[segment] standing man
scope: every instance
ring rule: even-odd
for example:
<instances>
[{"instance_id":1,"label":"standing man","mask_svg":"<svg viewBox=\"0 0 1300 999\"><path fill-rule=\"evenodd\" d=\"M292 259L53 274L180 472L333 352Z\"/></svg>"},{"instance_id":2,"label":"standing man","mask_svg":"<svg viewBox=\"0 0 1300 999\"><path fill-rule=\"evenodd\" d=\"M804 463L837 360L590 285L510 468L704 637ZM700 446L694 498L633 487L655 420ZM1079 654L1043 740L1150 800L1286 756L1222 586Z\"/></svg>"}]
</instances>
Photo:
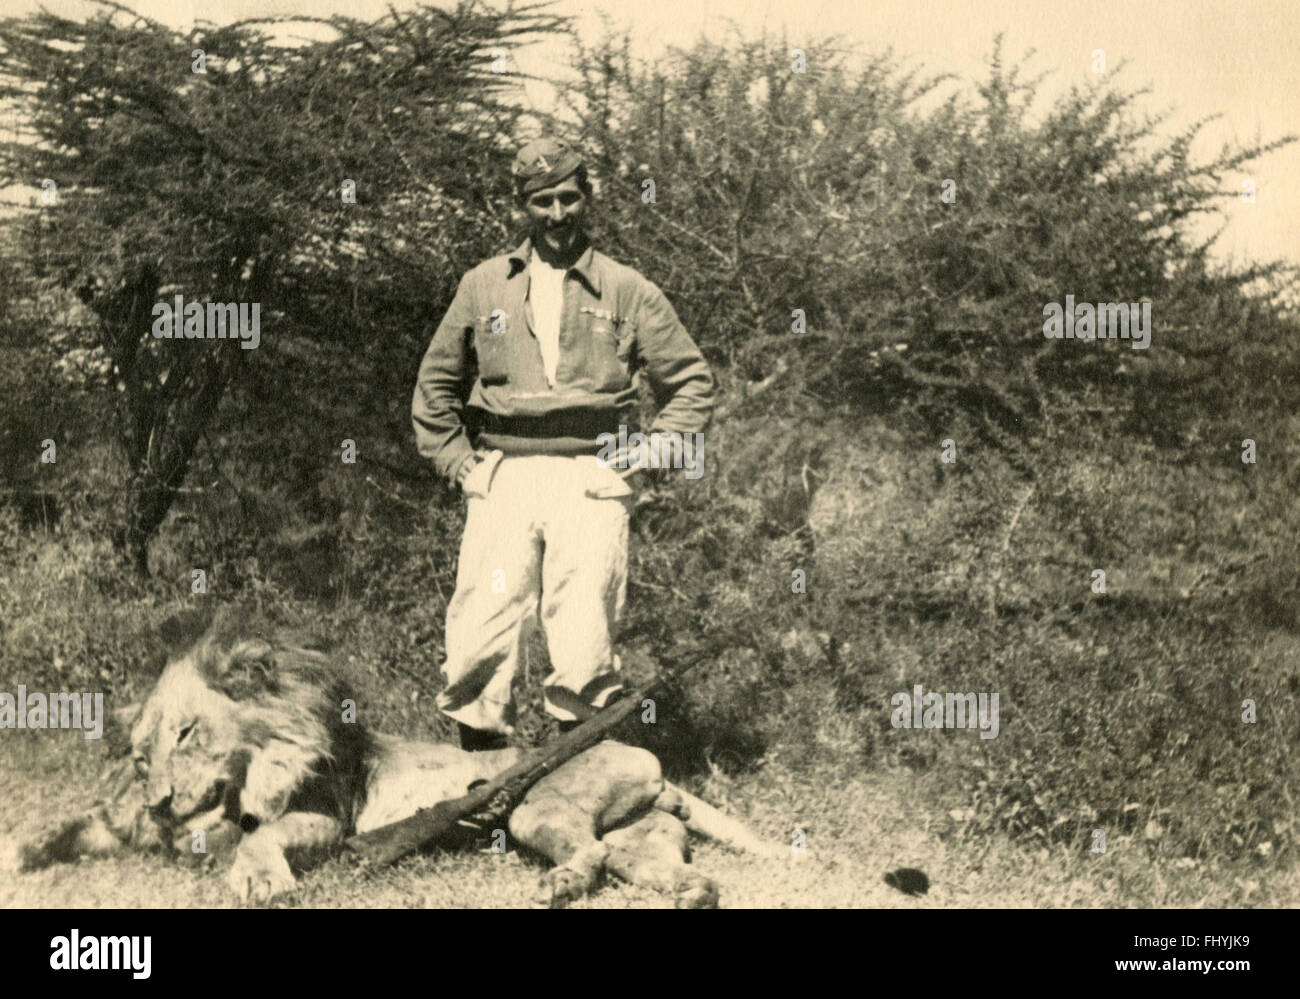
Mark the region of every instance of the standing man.
<instances>
[{"instance_id":1,"label":"standing man","mask_svg":"<svg viewBox=\"0 0 1300 999\"><path fill-rule=\"evenodd\" d=\"M446 683L438 707L458 724L461 746L471 750L500 748L516 719L510 686L518 668L527 623L541 617L553 670L544 681L545 708L566 730L622 694L611 638L625 598L633 471L626 474L597 458L603 433L617 435L636 409L635 371L644 370L660 410L650 432L703 433L712 417L714 381L707 364L660 289L633 270L592 249L584 225L592 191L580 154L561 140L544 138L523 145L512 166L518 203L529 218L530 234L515 251L486 261L466 274L421 363L411 410L418 446L469 499L456 582L446 621Z\"/></svg>"}]
</instances>

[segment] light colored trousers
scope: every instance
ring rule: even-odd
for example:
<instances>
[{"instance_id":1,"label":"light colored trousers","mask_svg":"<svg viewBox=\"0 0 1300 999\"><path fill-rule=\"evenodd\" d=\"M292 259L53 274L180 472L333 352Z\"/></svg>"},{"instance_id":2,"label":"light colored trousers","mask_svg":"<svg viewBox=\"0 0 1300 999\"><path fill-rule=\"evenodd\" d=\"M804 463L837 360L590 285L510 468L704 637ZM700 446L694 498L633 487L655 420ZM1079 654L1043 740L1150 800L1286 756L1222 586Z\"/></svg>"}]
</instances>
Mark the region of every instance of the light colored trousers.
<instances>
[{"instance_id":1,"label":"light colored trousers","mask_svg":"<svg viewBox=\"0 0 1300 999\"><path fill-rule=\"evenodd\" d=\"M603 707L620 688L617 657L612 654L612 636L625 601L630 513L634 502L633 491L614 469L602 467L593 456L503 456L493 451L463 482L469 505L459 556L455 593L447 609L445 687L438 697L438 707L451 718L479 730L511 733L515 717L511 685L518 669L529 626L539 621L545 632L552 670L543 682L546 712L563 721L587 716L586 707Z\"/></svg>"}]
</instances>

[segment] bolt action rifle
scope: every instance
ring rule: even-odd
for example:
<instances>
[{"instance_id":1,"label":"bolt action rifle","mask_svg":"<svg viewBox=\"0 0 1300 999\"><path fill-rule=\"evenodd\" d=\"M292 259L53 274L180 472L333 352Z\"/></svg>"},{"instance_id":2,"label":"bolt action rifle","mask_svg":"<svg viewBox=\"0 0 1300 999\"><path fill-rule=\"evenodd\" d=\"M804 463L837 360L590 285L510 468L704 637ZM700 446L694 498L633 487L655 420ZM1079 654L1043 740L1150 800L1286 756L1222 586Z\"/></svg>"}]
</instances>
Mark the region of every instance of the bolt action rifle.
<instances>
[{"instance_id":1,"label":"bolt action rifle","mask_svg":"<svg viewBox=\"0 0 1300 999\"><path fill-rule=\"evenodd\" d=\"M685 668L671 674L658 677L603 708L551 744L529 751L523 759L491 780L474 787L464 795L420 810L410 817L347 839L344 846L372 865L391 864L413 852L465 832L466 828L482 830L501 824L534 784L572 758L601 741L668 680L684 674Z\"/></svg>"}]
</instances>

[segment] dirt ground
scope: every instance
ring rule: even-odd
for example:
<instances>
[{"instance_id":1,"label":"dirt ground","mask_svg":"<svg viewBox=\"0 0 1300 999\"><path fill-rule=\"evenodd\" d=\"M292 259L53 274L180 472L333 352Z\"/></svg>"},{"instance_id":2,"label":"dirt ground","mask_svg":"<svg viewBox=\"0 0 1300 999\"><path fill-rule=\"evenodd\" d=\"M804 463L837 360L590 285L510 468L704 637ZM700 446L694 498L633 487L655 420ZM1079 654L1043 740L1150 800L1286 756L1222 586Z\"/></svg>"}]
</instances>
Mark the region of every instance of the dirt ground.
<instances>
[{"instance_id":1,"label":"dirt ground","mask_svg":"<svg viewBox=\"0 0 1300 999\"><path fill-rule=\"evenodd\" d=\"M1160 866L1149 860L1139 843L1113 839L1104 856L1028 849L997 839L969 842L952 831L952 824L909 803L905 774L790 774L773 763L737 781L716 775L693 788L775 841L792 842L796 828L803 831L807 848L776 860L741 856L712 843L696 842L692 861L720 884L722 908L829 908L1294 907L1300 899L1300 879L1295 870L1266 879L1200 865ZM537 908L545 861L510 850L500 855L485 849L417 856L389 870L365 875L340 858L304 875L297 891L272 904L285 907L330 908ZM237 906L218 871L196 871L153 857L91 860L0 879L0 908L69 907L213 908ZM49 819L87 805L104 750L76 733L5 732L0 744L0 836L23 835ZM671 898L612 880L575 908L671 908ZM884 882L885 872L901 867L920 868L931 880L927 894L909 897Z\"/></svg>"}]
</instances>

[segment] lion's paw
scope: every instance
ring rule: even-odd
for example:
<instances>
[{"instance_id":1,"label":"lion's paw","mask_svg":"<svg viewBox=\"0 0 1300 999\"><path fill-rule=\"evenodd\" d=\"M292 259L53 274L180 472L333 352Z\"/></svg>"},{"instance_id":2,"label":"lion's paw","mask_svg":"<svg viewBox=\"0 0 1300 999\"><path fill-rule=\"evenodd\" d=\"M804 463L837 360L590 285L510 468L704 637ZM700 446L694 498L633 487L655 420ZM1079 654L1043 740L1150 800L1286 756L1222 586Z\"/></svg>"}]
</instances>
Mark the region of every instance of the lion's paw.
<instances>
[{"instance_id":1,"label":"lion's paw","mask_svg":"<svg viewBox=\"0 0 1300 999\"><path fill-rule=\"evenodd\" d=\"M556 909L565 908L572 902L583 898L588 892L590 888L589 880L582 873L566 868L557 868L549 873L543 880L543 892L548 895L547 902L549 908Z\"/></svg>"},{"instance_id":2,"label":"lion's paw","mask_svg":"<svg viewBox=\"0 0 1300 999\"><path fill-rule=\"evenodd\" d=\"M602 842L593 842L587 847L577 850L565 863L549 872L543 883L550 893L549 908L564 908L571 902L583 897L594 889L599 881L609 854L609 846Z\"/></svg>"},{"instance_id":3,"label":"lion's paw","mask_svg":"<svg viewBox=\"0 0 1300 999\"><path fill-rule=\"evenodd\" d=\"M674 906L679 909L688 909L717 908L719 897L719 891L715 882L700 874L692 873L684 876L676 886L674 894Z\"/></svg>"},{"instance_id":4,"label":"lion's paw","mask_svg":"<svg viewBox=\"0 0 1300 999\"><path fill-rule=\"evenodd\" d=\"M690 810L682 795L677 789L669 787L660 793L653 803L653 807L673 815L684 822L690 819Z\"/></svg>"},{"instance_id":5,"label":"lion's paw","mask_svg":"<svg viewBox=\"0 0 1300 999\"><path fill-rule=\"evenodd\" d=\"M235 860L227 876L227 882L230 888L241 900L263 902L294 890L296 886L296 880L284 855L277 849L256 848L252 849L241 848L236 853Z\"/></svg>"}]
</instances>

